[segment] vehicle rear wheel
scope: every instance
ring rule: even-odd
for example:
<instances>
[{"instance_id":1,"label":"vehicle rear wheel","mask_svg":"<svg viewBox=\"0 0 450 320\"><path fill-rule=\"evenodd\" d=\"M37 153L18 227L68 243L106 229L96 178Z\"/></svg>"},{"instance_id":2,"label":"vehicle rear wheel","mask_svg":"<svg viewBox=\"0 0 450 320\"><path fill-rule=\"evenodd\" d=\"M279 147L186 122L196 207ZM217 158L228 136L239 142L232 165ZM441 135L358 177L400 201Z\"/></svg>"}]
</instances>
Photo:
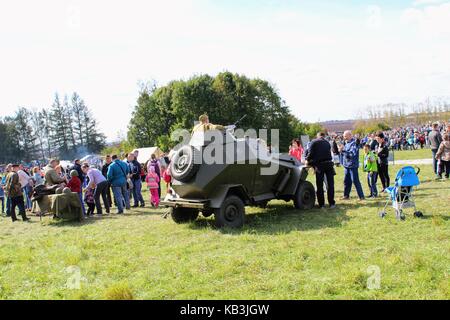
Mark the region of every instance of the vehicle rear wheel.
<instances>
[{"instance_id":1,"label":"vehicle rear wheel","mask_svg":"<svg viewBox=\"0 0 450 320\"><path fill-rule=\"evenodd\" d=\"M188 208L172 208L171 211L171 216L174 222L178 223L178 224L191 222L196 220L200 212L196 209Z\"/></svg>"},{"instance_id":2,"label":"vehicle rear wheel","mask_svg":"<svg viewBox=\"0 0 450 320\"><path fill-rule=\"evenodd\" d=\"M307 181L300 182L300 183L296 193L294 197L294 205L296 209L305 210L309 210L314 208L316 197L315 193L315 189L311 182Z\"/></svg>"},{"instance_id":3,"label":"vehicle rear wheel","mask_svg":"<svg viewBox=\"0 0 450 320\"><path fill-rule=\"evenodd\" d=\"M243 201L238 197L233 195L227 197L220 208L215 210L215 216L216 226L220 228L224 227L235 228L240 228L244 225L245 211L245 207Z\"/></svg>"}]
</instances>

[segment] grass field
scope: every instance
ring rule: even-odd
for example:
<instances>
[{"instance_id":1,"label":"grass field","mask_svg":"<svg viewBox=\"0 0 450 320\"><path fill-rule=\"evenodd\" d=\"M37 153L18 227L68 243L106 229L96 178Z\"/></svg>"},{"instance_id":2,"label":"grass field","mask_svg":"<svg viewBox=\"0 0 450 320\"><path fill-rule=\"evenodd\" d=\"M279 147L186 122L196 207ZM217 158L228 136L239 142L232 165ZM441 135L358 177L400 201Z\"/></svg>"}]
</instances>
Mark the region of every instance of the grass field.
<instances>
[{"instance_id":1,"label":"grass field","mask_svg":"<svg viewBox=\"0 0 450 320\"><path fill-rule=\"evenodd\" d=\"M293 209L290 203L272 202L267 209L248 208L246 226L241 230L216 230L213 225L213 218L201 218L192 224L178 225L161 217L164 209L137 209L123 216L112 215L88 220L83 224L59 222L46 218L42 224L34 217L32 223L13 223L7 218L0 219L0 299L7 299L438 299L450 299L450 181L434 181L431 168L423 166L421 176L422 184L416 194L418 206L425 213L425 219L415 219L409 213L405 222L397 222L392 211L384 221L377 214L384 199L338 203L338 209L333 210L301 212ZM337 168L337 197L342 196L342 168ZM380 288L369 289L367 284L374 284L379 270ZM398 170L391 167L391 177Z\"/></svg>"},{"instance_id":2,"label":"grass field","mask_svg":"<svg viewBox=\"0 0 450 320\"><path fill-rule=\"evenodd\" d=\"M411 150L399 151L394 151L394 156L395 160L406 160L427 159L431 159L432 157L431 150L429 149L418 149L420 150L409 151Z\"/></svg>"}]
</instances>

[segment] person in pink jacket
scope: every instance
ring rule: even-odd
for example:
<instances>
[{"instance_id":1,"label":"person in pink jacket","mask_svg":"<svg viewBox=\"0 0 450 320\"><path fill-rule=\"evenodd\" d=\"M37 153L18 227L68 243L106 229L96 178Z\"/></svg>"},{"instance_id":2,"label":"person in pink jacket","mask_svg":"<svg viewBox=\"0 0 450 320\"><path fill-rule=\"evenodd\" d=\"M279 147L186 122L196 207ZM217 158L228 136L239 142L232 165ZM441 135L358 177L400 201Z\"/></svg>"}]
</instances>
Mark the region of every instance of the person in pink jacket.
<instances>
[{"instance_id":1,"label":"person in pink jacket","mask_svg":"<svg viewBox=\"0 0 450 320\"><path fill-rule=\"evenodd\" d=\"M150 199L152 206L156 207L160 206L159 205L160 200L158 191L159 187L159 183L160 179L156 172L155 168L153 166L149 166L149 171L146 178L147 187L149 188L150 194Z\"/></svg>"}]
</instances>

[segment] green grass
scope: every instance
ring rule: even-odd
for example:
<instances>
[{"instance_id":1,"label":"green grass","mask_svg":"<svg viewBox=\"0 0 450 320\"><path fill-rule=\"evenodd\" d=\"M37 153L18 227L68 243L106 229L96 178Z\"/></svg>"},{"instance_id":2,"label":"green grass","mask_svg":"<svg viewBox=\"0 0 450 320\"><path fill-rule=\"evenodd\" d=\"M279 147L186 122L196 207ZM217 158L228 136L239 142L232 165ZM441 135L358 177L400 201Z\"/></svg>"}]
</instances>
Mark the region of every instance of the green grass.
<instances>
[{"instance_id":1,"label":"green grass","mask_svg":"<svg viewBox=\"0 0 450 320\"><path fill-rule=\"evenodd\" d=\"M411 150L401 151L394 151L394 154L395 160L406 160L427 159L432 159L432 156L431 149L418 149L420 150L409 151Z\"/></svg>"},{"instance_id":2,"label":"green grass","mask_svg":"<svg viewBox=\"0 0 450 320\"><path fill-rule=\"evenodd\" d=\"M247 222L243 230L217 230L213 225L213 218L201 218L192 224L178 225L161 217L165 209L137 209L124 216L113 215L91 219L82 224L59 222L46 218L42 224L34 217L32 223L13 223L7 218L0 219L0 299L450 299L450 225L450 181L434 181L430 169L423 165L421 178L424 182L416 194L418 206L425 214L425 219L414 219L409 213L405 222L397 222L392 211L384 221L377 214L384 198L377 201L339 203L338 210L300 212L293 209L290 203L272 202L267 209L247 208ZM377 290L369 290L367 286L372 266L380 269L382 286ZM337 198L342 195L342 168L337 168ZM78 271L82 279L80 288L68 289ZM395 174L398 168L391 168L391 176Z\"/></svg>"}]
</instances>

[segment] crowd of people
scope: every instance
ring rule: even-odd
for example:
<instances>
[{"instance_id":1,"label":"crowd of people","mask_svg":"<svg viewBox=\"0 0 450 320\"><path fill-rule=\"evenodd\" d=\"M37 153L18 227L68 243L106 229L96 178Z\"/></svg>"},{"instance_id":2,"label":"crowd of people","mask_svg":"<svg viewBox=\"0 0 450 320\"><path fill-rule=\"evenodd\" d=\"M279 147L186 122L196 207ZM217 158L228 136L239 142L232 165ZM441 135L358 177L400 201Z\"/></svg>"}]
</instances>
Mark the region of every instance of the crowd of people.
<instances>
[{"instance_id":1,"label":"crowd of people","mask_svg":"<svg viewBox=\"0 0 450 320\"><path fill-rule=\"evenodd\" d=\"M1 179L0 196L2 207L2 213L17 222L16 207L25 222L29 220L27 213L32 213L44 216L47 212L41 210L36 202L32 201L33 190L38 186L68 188L72 192L78 194L84 216L89 217L95 214L102 215L104 211L109 214L113 205L117 208L117 214L123 214L125 210L131 210L131 201L133 201L133 207L145 207L146 203L142 194L142 184L146 184L150 194L149 203L154 207L158 207L161 195L161 181L171 182L170 174L167 168L169 161L167 156L158 158L154 155L145 163L137 162L139 151L135 150L121 159L116 155L107 155L101 167L95 167L86 162L82 163L79 159L74 160L72 166L68 168L63 168L58 160L53 159L44 167L37 166L29 168L21 164L8 164L5 169L5 173Z\"/></svg>"},{"instance_id":2,"label":"crowd of people","mask_svg":"<svg viewBox=\"0 0 450 320\"><path fill-rule=\"evenodd\" d=\"M389 155L392 150L409 150L426 147L430 147L433 164L433 170L436 175L436 179L450 179L450 124L441 124L436 122L425 126L401 128L387 131L380 131L365 136L353 135L351 131L346 131L341 135L333 134L328 136L323 132L319 133L316 139L311 142L304 148L299 139L293 140L288 154L314 168L316 176L316 184L318 204L320 208L325 208L324 189L324 182L327 187L328 204L332 208L336 207L334 186L335 166L344 166L344 194L341 200L345 201L349 200L352 187L354 186L360 201L364 201L366 199L359 176L360 158L360 149L364 151L363 169L367 176L367 184L370 191L369 198L375 198L379 196L377 185L379 178L382 186L381 193L391 185L391 179L389 173ZM412 147L405 147L405 143L409 145L411 141Z\"/></svg>"},{"instance_id":3,"label":"crowd of people","mask_svg":"<svg viewBox=\"0 0 450 320\"><path fill-rule=\"evenodd\" d=\"M79 159L74 160L70 168L63 168L58 160L53 159L44 167L40 166L28 167L21 164L8 164L5 169L5 175L1 178L0 197L2 212L16 222L16 206L24 221L28 221L27 212L42 215L47 213L32 200L34 189L39 186L67 188L72 192L78 194L84 216L89 217L95 214L103 215L103 207L108 215L114 205L117 209L117 214L123 214L125 210L130 210L132 199L134 208L146 206L142 193L142 184L146 184L149 191L151 207L159 207L161 195L161 184L163 180L169 187L171 180L169 167L170 159L166 155L158 159L154 154L145 164L138 161L139 151L135 150L121 159L118 155L107 155L102 166L97 167L86 162L82 163ZM383 193L391 184L389 172L389 154L394 150L430 147L434 171L438 179L450 177L450 124L434 124L415 127L399 128L387 131L380 131L361 137L347 130L341 135L334 134L326 136L325 132L320 132L314 140L304 147L299 139L293 140L289 151L289 155L315 169L318 206L325 209L325 184L329 206L333 209L336 205L335 196L335 165L344 167L344 193L341 201L350 200L351 191L354 185L360 202L366 199L359 176L360 160L360 149L364 151L363 169L367 176L367 182L370 193L369 198L375 198L379 196L377 184L380 179ZM210 130L207 116L193 131L201 131Z\"/></svg>"}]
</instances>

